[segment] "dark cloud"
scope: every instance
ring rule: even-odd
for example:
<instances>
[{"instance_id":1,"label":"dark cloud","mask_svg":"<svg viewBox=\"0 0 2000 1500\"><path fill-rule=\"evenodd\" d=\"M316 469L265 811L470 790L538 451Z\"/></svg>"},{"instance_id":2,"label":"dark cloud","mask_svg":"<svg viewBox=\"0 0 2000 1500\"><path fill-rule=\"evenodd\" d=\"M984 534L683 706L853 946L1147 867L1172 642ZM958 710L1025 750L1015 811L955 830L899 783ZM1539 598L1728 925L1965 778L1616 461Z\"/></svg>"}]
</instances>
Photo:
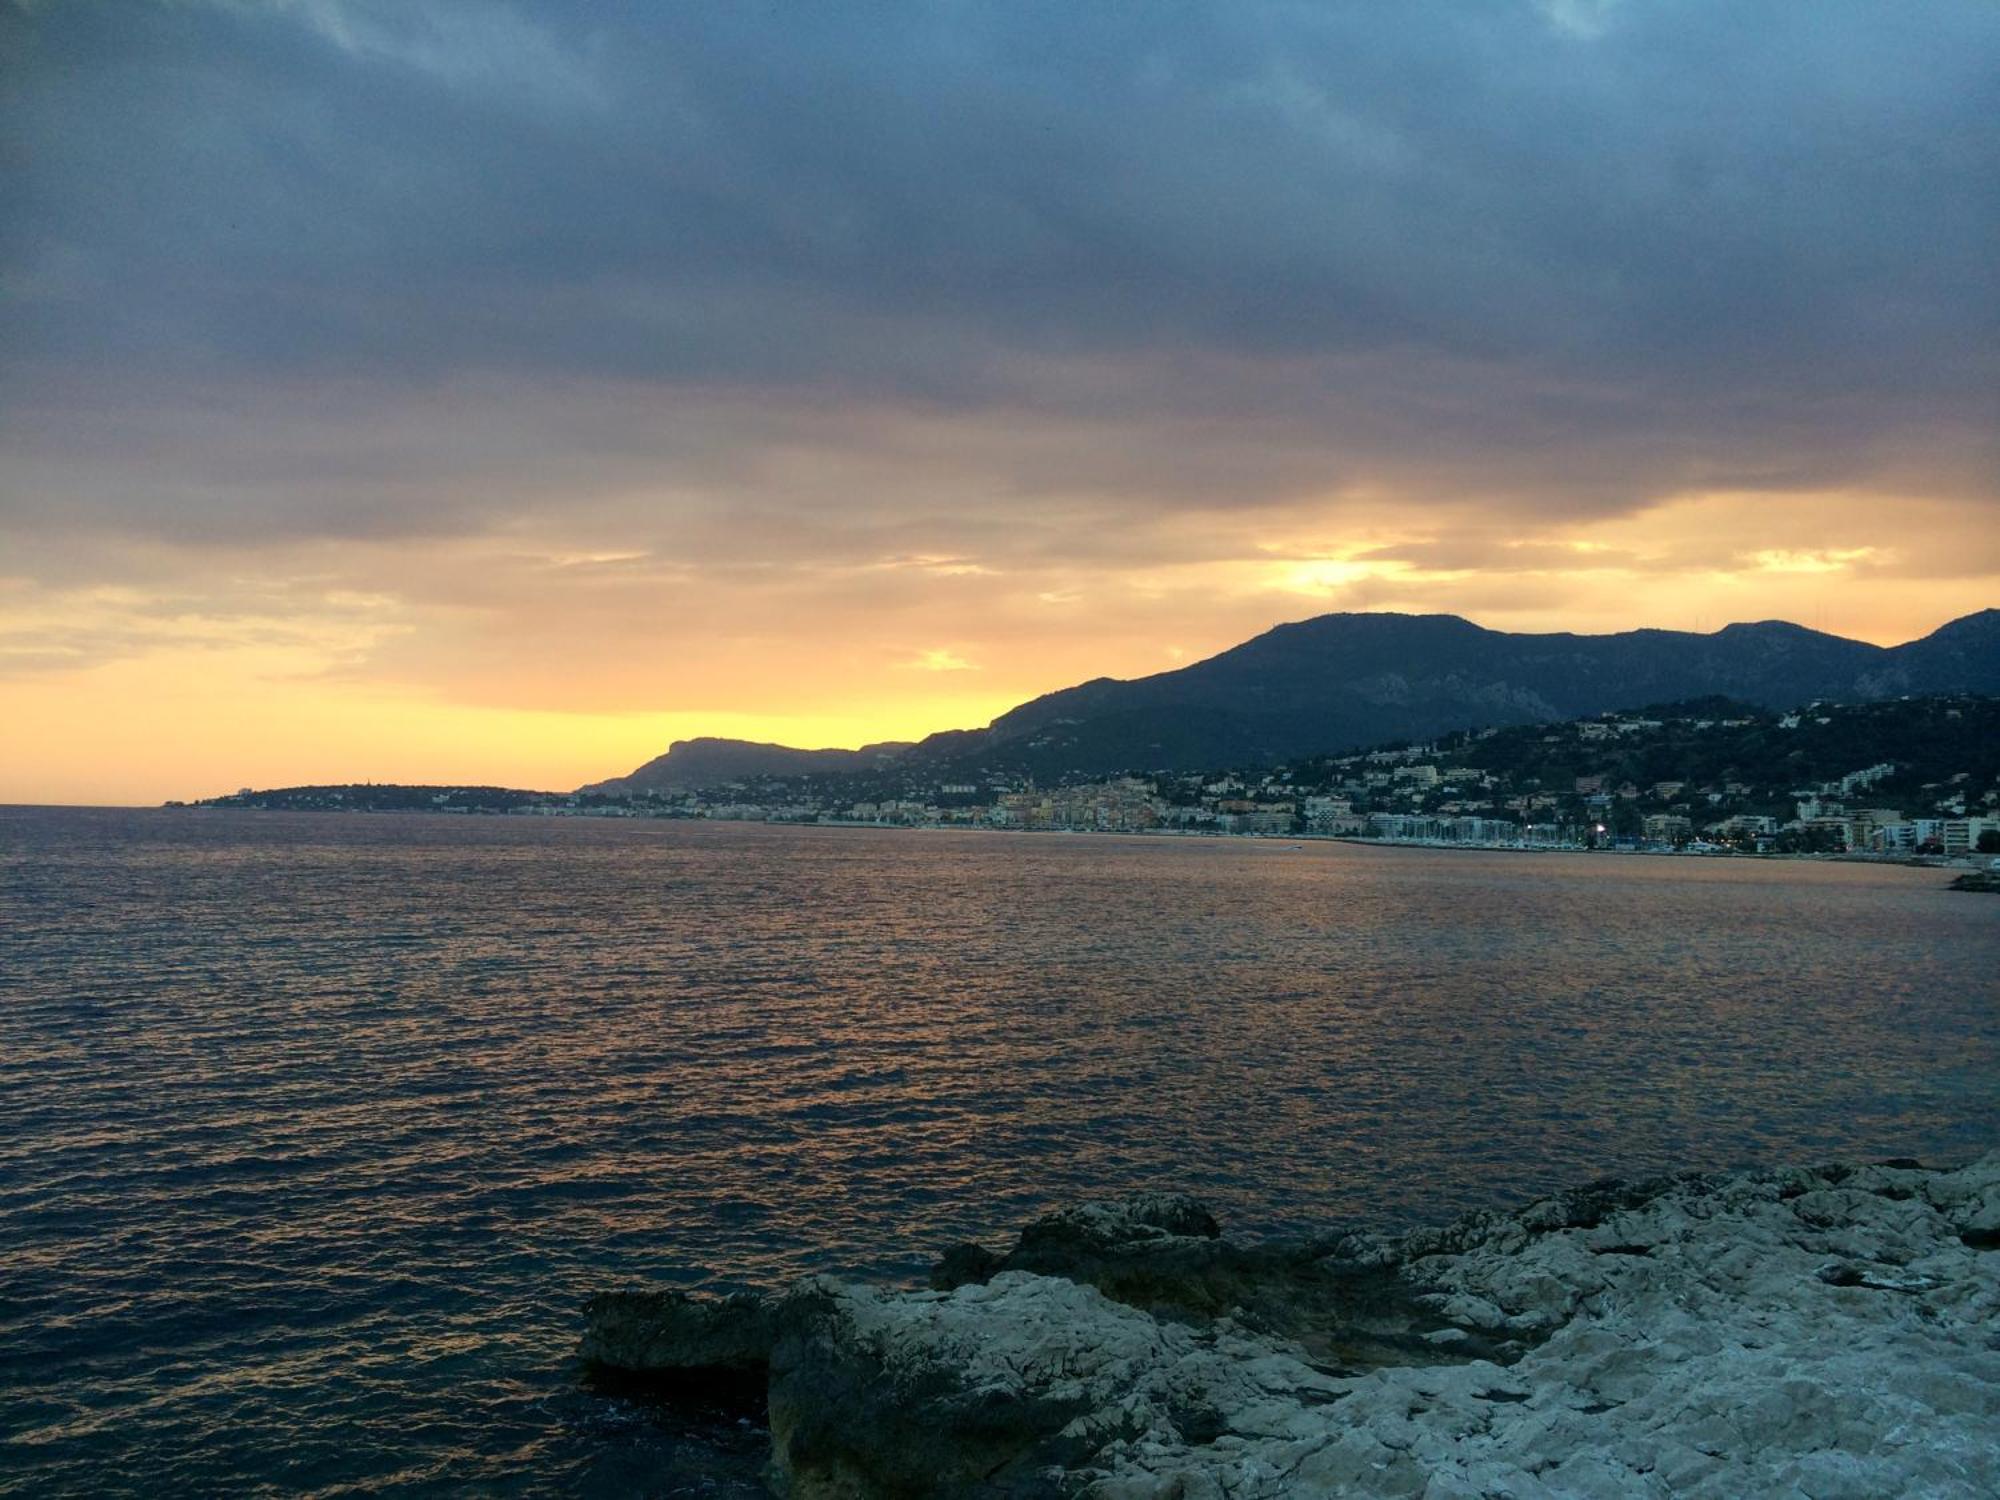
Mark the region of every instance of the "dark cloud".
<instances>
[{"instance_id":1,"label":"dark cloud","mask_svg":"<svg viewBox=\"0 0 2000 1500\"><path fill-rule=\"evenodd\" d=\"M1990 504L2000 454L2000 10L1984 0L1749 6L1713 0L1666 4L685 5L72 0L0 10L11 198L0 234L0 396L7 404L0 523L18 534L136 534L197 544L504 534L561 516L582 535L721 568L741 556L851 560L948 552L1022 562L1236 556L1256 515L1289 507L1482 506L1500 522L1625 512L1684 491L1861 488ZM1176 515L1225 517L1206 538L1149 524Z\"/></svg>"},{"instance_id":2,"label":"dark cloud","mask_svg":"<svg viewBox=\"0 0 2000 1500\"><path fill-rule=\"evenodd\" d=\"M1531 6L545 5L343 3L104 5L84 1L10 15L10 133L26 156L26 200L9 240L17 333L50 356L419 377L490 367L706 381L853 378L927 390L937 374L975 395L989 348L1316 354L1399 347L1744 378L1830 379L1829 352L1908 373L1990 350L2000 311L1991 246L2000 191L2000 15L1987 3L1609 6L1600 35L1582 37Z\"/></svg>"}]
</instances>

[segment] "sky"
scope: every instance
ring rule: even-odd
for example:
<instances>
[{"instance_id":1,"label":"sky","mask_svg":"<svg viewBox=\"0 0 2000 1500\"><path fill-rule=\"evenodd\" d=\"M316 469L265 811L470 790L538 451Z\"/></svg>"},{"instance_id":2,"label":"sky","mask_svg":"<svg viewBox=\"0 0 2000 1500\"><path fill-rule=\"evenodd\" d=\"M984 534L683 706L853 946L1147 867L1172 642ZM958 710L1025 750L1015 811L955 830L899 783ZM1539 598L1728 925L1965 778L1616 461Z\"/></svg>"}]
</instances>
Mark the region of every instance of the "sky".
<instances>
[{"instance_id":1,"label":"sky","mask_svg":"<svg viewBox=\"0 0 2000 1500\"><path fill-rule=\"evenodd\" d=\"M509 3L505 0L0 0L0 802L147 802L267 785L367 779L565 787L621 772L694 733L841 746L979 724L1041 691L1198 660L1275 624L1334 610L1450 611L1507 630L1705 629L1775 617L1890 645L2000 599L2000 6L1989 0L1478 0L1396 3Z\"/></svg>"}]
</instances>

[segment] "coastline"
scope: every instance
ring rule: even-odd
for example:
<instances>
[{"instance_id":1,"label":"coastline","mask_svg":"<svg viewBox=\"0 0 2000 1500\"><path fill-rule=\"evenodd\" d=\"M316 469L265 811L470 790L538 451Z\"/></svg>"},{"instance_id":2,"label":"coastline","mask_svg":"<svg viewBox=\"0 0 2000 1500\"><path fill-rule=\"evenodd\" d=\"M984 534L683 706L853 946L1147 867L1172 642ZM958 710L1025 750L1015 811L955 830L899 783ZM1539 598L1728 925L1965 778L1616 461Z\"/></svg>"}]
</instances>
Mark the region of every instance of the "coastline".
<instances>
[{"instance_id":1,"label":"coastline","mask_svg":"<svg viewBox=\"0 0 2000 1500\"><path fill-rule=\"evenodd\" d=\"M1194 1199L1165 1193L1059 1211L1029 1225L1006 1255L963 1245L937 1262L927 1291L897 1291L814 1276L769 1299L612 1291L589 1300L580 1354L587 1367L677 1388L761 1390L771 1429L773 1490L794 1500L1025 1500L1032 1495L1097 1500L1275 1499L1296 1495L1925 1495L1974 1497L2000 1490L2000 1351L1987 1336L2000 1308L2000 1149L1954 1169L1903 1160L1586 1184L1507 1213L1485 1212L1402 1234L1341 1233L1265 1246L1234 1245Z\"/></svg>"},{"instance_id":2,"label":"coastline","mask_svg":"<svg viewBox=\"0 0 2000 1500\"><path fill-rule=\"evenodd\" d=\"M1958 871L1978 871L1985 856L1882 854L1859 851L1829 852L1766 852L1720 847L1698 849L1651 846L1633 847L1369 838L1343 834L1234 832L1191 829L1012 828L974 822L942 824L837 819L732 818L641 815L612 811L457 811L413 808L283 809L171 803L160 806L102 809L264 815L278 812L294 816L375 816L551 818L644 823L690 823L886 831L904 833L972 833L1002 835L1225 841L1271 846L1333 844L1382 849L1464 853L1629 855L1784 863L1836 863Z\"/></svg>"}]
</instances>

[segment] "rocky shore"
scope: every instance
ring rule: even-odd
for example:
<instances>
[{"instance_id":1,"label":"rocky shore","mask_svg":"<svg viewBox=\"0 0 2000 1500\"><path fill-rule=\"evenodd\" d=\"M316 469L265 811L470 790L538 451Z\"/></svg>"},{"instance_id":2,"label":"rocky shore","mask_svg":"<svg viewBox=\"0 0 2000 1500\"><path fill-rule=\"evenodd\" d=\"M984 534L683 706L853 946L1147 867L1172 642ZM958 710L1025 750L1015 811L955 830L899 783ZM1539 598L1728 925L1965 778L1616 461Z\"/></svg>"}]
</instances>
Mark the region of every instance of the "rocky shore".
<instances>
[{"instance_id":1,"label":"rocky shore","mask_svg":"<svg viewBox=\"0 0 2000 1500\"><path fill-rule=\"evenodd\" d=\"M1590 1184L1508 1213L1478 1213L1445 1227L1242 1247L1191 1199L1163 1194L1066 1210L1031 1224L1007 1254L962 1246L939 1261L929 1289L901 1291L813 1277L770 1299L617 1291L590 1299L580 1354L590 1366L670 1383L761 1382L771 1425L773 1491L796 1500L1077 1497L1093 1500L1259 1500L1287 1496L1788 1496L1823 1500L2000 1495L2000 1150L1955 1170L1902 1161Z\"/></svg>"}]
</instances>

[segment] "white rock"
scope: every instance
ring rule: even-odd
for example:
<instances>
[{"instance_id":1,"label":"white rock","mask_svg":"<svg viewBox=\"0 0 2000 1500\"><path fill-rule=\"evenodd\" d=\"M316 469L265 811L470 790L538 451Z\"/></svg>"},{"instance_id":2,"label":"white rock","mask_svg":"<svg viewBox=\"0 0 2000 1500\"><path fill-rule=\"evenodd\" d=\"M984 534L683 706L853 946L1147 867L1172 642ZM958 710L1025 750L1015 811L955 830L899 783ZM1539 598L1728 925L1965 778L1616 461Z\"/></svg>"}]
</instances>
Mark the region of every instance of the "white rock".
<instances>
[{"instance_id":1,"label":"white rock","mask_svg":"<svg viewBox=\"0 0 2000 1500\"><path fill-rule=\"evenodd\" d=\"M1992 1497L2000 1487L2000 1256L1966 1242L1990 1231L2000 1199L2000 1152L1953 1173L1897 1168L1776 1172L1678 1182L1625 1201L1544 1200L1513 1216L1487 1215L1409 1237L1401 1274L1448 1317L1471 1328L1529 1327L1547 1335L1509 1368L1478 1361L1401 1367L1336 1379L1311 1368L1289 1346L1223 1322L1206 1331L1161 1321L1070 1281L1013 1272L942 1297L816 1284L830 1311L824 1338L899 1389L955 1391L934 1404L942 1422L969 1391L1025 1411L1048 1402L1065 1420L980 1476L937 1479L938 1495L1078 1494L1097 1500L1268 1500L1304 1496L1631 1496ZM795 1496L885 1494L826 1466L794 1470ZM781 1468L787 1466L783 1406L782 1381L774 1367L773 1412ZM893 1436L856 1430L857 1446ZM1063 1471L1033 1468L1054 1453ZM1454 1340L1433 1339L1442 1362Z\"/></svg>"}]
</instances>

